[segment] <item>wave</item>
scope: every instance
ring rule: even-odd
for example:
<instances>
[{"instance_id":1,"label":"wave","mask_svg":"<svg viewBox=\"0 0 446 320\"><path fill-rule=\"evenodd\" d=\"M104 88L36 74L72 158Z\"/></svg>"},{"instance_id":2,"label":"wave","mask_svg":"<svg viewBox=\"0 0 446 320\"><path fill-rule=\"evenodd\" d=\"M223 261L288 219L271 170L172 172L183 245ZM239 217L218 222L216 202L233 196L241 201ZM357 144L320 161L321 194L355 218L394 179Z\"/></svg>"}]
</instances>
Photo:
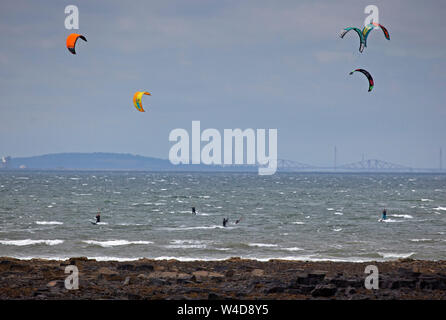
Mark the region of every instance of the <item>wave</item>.
<instances>
[{"instance_id":1,"label":"wave","mask_svg":"<svg viewBox=\"0 0 446 320\"><path fill-rule=\"evenodd\" d=\"M438 207L433 209L433 210L446 211L446 207L439 207L441 206Z\"/></svg>"},{"instance_id":2,"label":"wave","mask_svg":"<svg viewBox=\"0 0 446 320\"><path fill-rule=\"evenodd\" d=\"M304 249L296 247L293 247L289 248L281 248L281 250L292 251L300 251L304 250Z\"/></svg>"},{"instance_id":3,"label":"wave","mask_svg":"<svg viewBox=\"0 0 446 320\"><path fill-rule=\"evenodd\" d=\"M410 219L414 218L413 217L413 216L406 214L391 214L390 216L396 217L400 217Z\"/></svg>"},{"instance_id":4,"label":"wave","mask_svg":"<svg viewBox=\"0 0 446 320\"><path fill-rule=\"evenodd\" d=\"M167 245L164 247L171 249L205 249L207 246L204 244L174 244L172 245Z\"/></svg>"},{"instance_id":5,"label":"wave","mask_svg":"<svg viewBox=\"0 0 446 320\"><path fill-rule=\"evenodd\" d=\"M301 225L305 224L305 222L295 221L296 222L292 222L292 224Z\"/></svg>"},{"instance_id":6,"label":"wave","mask_svg":"<svg viewBox=\"0 0 446 320\"><path fill-rule=\"evenodd\" d=\"M144 245L153 244L153 242L149 241L138 241L118 240L97 241L95 240L83 240L82 242L87 243L85 244L95 245L103 247L126 246L124 245Z\"/></svg>"},{"instance_id":7,"label":"wave","mask_svg":"<svg viewBox=\"0 0 446 320\"><path fill-rule=\"evenodd\" d=\"M64 222L52 221L35 221L36 224L41 225L62 225L63 223Z\"/></svg>"},{"instance_id":8,"label":"wave","mask_svg":"<svg viewBox=\"0 0 446 320\"><path fill-rule=\"evenodd\" d=\"M386 259L393 258L399 259L404 258L402 259L408 258L414 255L415 253L416 252L404 253L391 253L393 252L388 253L378 252L378 254L382 257Z\"/></svg>"},{"instance_id":9,"label":"wave","mask_svg":"<svg viewBox=\"0 0 446 320\"><path fill-rule=\"evenodd\" d=\"M424 238L422 239L410 239L411 242L432 242L435 240L431 239Z\"/></svg>"},{"instance_id":10,"label":"wave","mask_svg":"<svg viewBox=\"0 0 446 320\"><path fill-rule=\"evenodd\" d=\"M172 231L176 231L191 230L210 229L233 229L230 227L224 227L220 225L214 225L210 226L205 226L187 227L183 227L163 228L160 230Z\"/></svg>"},{"instance_id":11,"label":"wave","mask_svg":"<svg viewBox=\"0 0 446 320\"><path fill-rule=\"evenodd\" d=\"M276 247L279 245L275 244L271 244L257 243L249 243L248 246L253 247Z\"/></svg>"},{"instance_id":12,"label":"wave","mask_svg":"<svg viewBox=\"0 0 446 320\"><path fill-rule=\"evenodd\" d=\"M7 245L21 246L25 246L43 244L51 246L56 245L62 244L65 240L37 240L26 239L22 240L0 240L0 244Z\"/></svg>"}]
</instances>

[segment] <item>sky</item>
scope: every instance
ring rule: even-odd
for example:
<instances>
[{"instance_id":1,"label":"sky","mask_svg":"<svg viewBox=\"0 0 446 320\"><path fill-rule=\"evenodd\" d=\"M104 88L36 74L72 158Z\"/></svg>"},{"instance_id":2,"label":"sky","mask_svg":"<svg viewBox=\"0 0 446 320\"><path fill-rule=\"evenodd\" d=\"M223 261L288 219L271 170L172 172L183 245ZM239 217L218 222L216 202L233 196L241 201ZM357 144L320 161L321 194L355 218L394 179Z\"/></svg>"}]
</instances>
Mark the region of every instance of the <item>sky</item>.
<instances>
[{"instance_id":1,"label":"sky","mask_svg":"<svg viewBox=\"0 0 446 320\"><path fill-rule=\"evenodd\" d=\"M278 129L278 157L319 166L332 166L336 146L338 165L369 158L378 159L416 168L438 168L440 147L446 159L446 67L445 23L446 1L364 1L360 0L338 1L189 0L143 1L14 1L0 1L0 156L20 157L63 152L107 152L128 153L167 159L172 144L167 137L174 128L183 128L191 132L192 121L199 120L202 128L229 129ZM368 4L379 8L379 22L389 30L391 40L386 40L380 30L371 31L366 49L360 54L358 36L352 32L340 39L340 31L347 26L363 27ZM79 10L79 30L65 30L66 5L76 5ZM83 34L89 42L78 41L75 56L68 52L64 41L71 32ZM142 98L146 113L139 113L131 103L135 91L149 91L153 95ZM369 92L366 78L358 73L348 75L355 68L367 69L375 79L374 91Z\"/></svg>"}]
</instances>

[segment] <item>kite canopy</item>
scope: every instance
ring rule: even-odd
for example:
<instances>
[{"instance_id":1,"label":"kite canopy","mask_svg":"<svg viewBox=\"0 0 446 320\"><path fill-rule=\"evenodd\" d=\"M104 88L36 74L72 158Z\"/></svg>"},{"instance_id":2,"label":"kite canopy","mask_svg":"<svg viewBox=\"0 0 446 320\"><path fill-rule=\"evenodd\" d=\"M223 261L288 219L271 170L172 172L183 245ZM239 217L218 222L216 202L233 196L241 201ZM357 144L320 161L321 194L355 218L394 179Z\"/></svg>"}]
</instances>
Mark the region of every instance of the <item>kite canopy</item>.
<instances>
[{"instance_id":1,"label":"kite canopy","mask_svg":"<svg viewBox=\"0 0 446 320\"><path fill-rule=\"evenodd\" d=\"M366 25L363 29L362 34L364 38L365 42L367 42L367 39L370 32L377 27L381 28L382 32L383 30L384 35L387 40L390 40L390 36L388 30L383 26L379 24L373 22L373 23Z\"/></svg>"},{"instance_id":2,"label":"kite canopy","mask_svg":"<svg viewBox=\"0 0 446 320\"><path fill-rule=\"evenodd\" d=\"M87 39L82 35L74 33L72 33L67 37L66 44L67 48L72 54L76 54L75 50L75 46L78 39L79 38L87 42Z\"/></svg>"},{"instance_id":3,"label":"kite canopy","mask_svg":"<svg viewBox=\"0 0 446 320\"><path fill-rule=\"evenodd\" d=\"M144 92L146 91L139 92L139 91L135 93L133 97L133 102L136 109L141 112L145 112L145 111L142 106L142 102L141 100L143 95L152 95L148 92Z\"/></svg>"},{"instance_id":4,"label":"kite canopy","mask_svg":"<svg viewBox=\"0 0 446 320\"><path fill-rule=\"evenodd\" d=\"M372 77L369 72L363 69L356 69L348 74L352 75L355 72L360 72L364 74L367 78L369 82L369 92L373 89L374 83L374 81Z\"/></svg>"},{"instance_id":5,"label":"kite canopy","mask_svg":"<svg viewBox=\"0 0 446 320\"><path fill-rule=\"evenodd\" d=\"M354 30L358 35L360 39L360 45L359 50L362 54L364 48L366 44L366 42L362 32L359 28L353 27L347 27L341 32L340 37L343 38L349 31Z\"/></svg>"}]
</instances>

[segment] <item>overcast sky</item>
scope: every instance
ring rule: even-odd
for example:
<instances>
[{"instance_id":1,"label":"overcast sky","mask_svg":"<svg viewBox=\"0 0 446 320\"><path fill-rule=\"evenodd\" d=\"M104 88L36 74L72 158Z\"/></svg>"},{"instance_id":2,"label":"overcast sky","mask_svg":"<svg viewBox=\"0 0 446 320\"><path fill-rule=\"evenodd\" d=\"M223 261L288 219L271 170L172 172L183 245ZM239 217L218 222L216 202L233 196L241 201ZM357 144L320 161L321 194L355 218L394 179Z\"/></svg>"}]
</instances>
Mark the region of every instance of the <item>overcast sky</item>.
<instances>
[{"instance_id":1,"label":"overcast sky","mask_svg":"<svg viewBox=\"0 0 446 320\"><path fill-rule=\"evenodd\" d=\"M446 153L446 51L444 18L446 6L445 1L261 1L192 0L164 1L14 1L0 1L0 155L25 156L64 152L119 152L166 158L173 143L168 141L170 130L177 128L191 129L192 120L200 120L202 129L249 128L278 128L278 157L318 165L332 165L334 146L338 151L338 164L361 160L362 155L414 167L439 167L439 147ZM365 17L364 8L371 3L378 6L380 23L388 28L391 40L387 41L378 29L370 34L367 47L362 54L358 52L359 38L353 32L340 39L339 32L346 26L363 27ZM76 4L80 12L80 28L76 32L85 35L88 42L79 41L76 55L69 54L64 41L72 31L64 29L65 5ZM139 113L132 105L133 93L145 89L154 95L142 98L146 113ZM369 93L366 78L360 74L348 75L354 68L365 68L375 78L375 88Z\"/></svg>"}]
</instances>

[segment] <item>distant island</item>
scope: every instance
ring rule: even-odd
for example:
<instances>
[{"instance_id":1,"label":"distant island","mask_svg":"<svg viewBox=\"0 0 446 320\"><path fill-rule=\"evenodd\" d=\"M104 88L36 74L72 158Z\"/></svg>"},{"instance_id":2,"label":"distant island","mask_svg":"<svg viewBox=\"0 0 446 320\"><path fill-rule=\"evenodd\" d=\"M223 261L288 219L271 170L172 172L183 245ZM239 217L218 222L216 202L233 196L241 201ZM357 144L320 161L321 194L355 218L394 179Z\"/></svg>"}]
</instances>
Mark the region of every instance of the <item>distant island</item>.
<instances>
[{"instance_id":1,"label":"distant island","mask_svg":"<svg viewBox=\"0 0 446 320\"><path fill-rule=\"evenodd\" d=\"M173 165L169 160L152 157L146 157L138 155L114 153L60 153L26 157L1 157L0 169L7 170L25 169L44 170L120 170L163 171L235 171L253 171L258 168L255 166L245 166L241 167L233 166L230 167L206 165Z\"/></svg>"}]
</instances>

